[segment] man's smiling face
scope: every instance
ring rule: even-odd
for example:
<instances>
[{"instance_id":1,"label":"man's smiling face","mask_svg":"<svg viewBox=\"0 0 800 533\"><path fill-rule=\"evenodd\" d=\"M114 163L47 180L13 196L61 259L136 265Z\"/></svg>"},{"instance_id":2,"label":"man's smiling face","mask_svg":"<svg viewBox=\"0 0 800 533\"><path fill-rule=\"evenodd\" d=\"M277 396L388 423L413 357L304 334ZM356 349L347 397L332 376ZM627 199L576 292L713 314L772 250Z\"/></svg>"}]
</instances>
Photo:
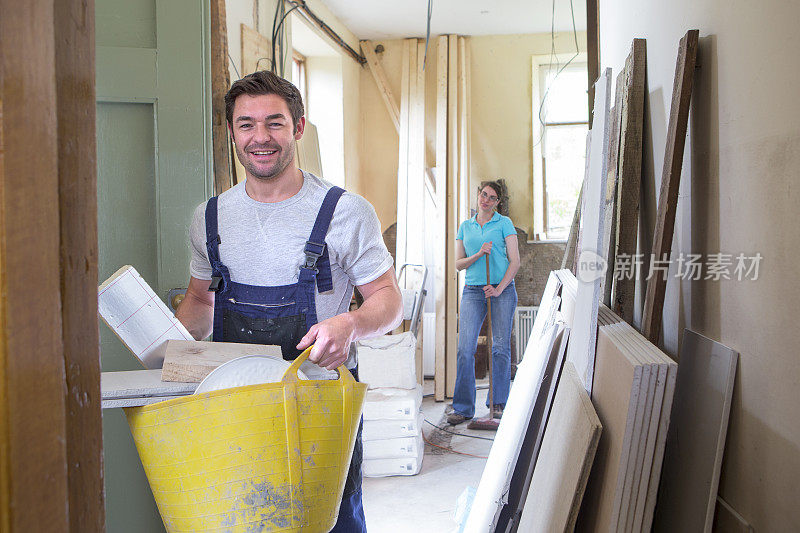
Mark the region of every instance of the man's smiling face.
<instances>
[{"instance_id":1,"label":"man's smiling face","mask_svg":"<svg viewBox=\"0 0 800 533\"><path fill-rule=\"evenodd\" d=\"M299 140L302 136L304 125L304 118L300 118L296 127L293 123L289 109L283 98L274 94L252 96L244 94L236 98L233 113L233 121L230 127L234 140L237 156L244 167L248 178L267 180L280 176L293 163L295 151L295 140Z\"/></svg>"}]
</instances>

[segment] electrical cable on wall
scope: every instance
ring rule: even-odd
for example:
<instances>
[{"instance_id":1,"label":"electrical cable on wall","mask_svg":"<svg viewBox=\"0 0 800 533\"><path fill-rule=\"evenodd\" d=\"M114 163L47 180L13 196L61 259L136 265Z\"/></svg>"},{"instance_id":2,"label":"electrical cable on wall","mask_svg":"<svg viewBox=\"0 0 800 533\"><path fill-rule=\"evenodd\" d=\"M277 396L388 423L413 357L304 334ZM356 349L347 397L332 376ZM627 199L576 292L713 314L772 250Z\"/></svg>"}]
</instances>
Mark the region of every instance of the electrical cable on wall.
<instances>
[{"instance_id":1,"label":"electrical cable on wall","mask_svg":"<svg viewBox=\"0 0 800 533\"><path fill-rule=\"evenodd\" d=\"M552 0L551 25L551 46L550 63L548 66L548 75L553 69L553 63L555 63L557 70L556 74L547 86L541 100L539 109L537 115L541 127L540 136L533 146L538 146L542 142L544 135L545 118L542 114L544 110L547 97L550 89L552 85L565 68L567 68L579 54L579 49L574 11L573 0L570 0L570 8L574 41L575 45L575 53L562 67L559 63L555 51L555 34L554 25L556 0Z\"/></svg>"}]
</instances>

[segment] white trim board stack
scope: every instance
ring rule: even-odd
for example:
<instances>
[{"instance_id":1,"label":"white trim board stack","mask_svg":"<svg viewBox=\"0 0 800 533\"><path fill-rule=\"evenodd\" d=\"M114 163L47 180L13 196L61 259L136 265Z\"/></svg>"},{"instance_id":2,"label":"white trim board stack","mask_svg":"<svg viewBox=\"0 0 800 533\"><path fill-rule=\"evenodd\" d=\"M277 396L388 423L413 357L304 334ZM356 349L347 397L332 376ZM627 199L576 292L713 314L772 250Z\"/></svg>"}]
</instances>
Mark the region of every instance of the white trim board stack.
<instances>
[{"instance_id":1,"label":"white trim board stack","mask_svg":"<svg viewBox=\"0 0 800 533\"><path fill-rule=\"evenodd\" d=\"M131 266L124 266L99 286L98 310L101 317L146 369L157 369L162 367L167 341L172 339L185 340L194 340L192 336L173 314L136 270Z\"/></svg>"},{"instance_id":2,"label":"white trim board stack","mask_svg":"<svg viewBox=\"0 0 800 533\"><path fill-rule=\"evenodd\" d=\"M587 391L591 394L593 377L598 306L602 296L601 275L589 275L598 272L582 265L596 266L599 261L604 261L603 238L604 232L606 187L608 158L610 90L611 82L611 69L607 69L595 84L594 123L591 131L588 170L583 187L580 233L578 242L577 259L577 272L584 272L587 276L579 276L577 296L575 303L575 320L572 326L566 359L574 363Z\"/></svg>"}]
</instances>

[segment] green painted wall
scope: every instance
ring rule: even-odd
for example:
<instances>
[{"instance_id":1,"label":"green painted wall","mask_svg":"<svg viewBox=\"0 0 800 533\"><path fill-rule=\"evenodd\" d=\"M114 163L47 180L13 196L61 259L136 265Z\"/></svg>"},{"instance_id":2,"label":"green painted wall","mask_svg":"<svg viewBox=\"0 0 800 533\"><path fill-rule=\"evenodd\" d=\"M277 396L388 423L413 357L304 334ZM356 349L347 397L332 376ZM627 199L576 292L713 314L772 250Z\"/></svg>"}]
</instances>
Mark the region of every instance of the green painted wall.
<instances>
[{"instance_id":1,"label":"green painted wall","mask_svg":"<svg viewBox=\"0 0 800 533\"><path fill-rule=\"evenodd\" d=\"M209 69L209 16L207 3L200 0L96 0L99 277L102 282L124 264L132 264L163 299L170 288L187 286L189 253L187 231L193 209L211 192ZM153 532L164 530L122 410L110 409L103 412L107 531L112 532ZM142 366L105 325L101 323L101 363L103 371L136 370Z\"/></svg>"}]
</instances>

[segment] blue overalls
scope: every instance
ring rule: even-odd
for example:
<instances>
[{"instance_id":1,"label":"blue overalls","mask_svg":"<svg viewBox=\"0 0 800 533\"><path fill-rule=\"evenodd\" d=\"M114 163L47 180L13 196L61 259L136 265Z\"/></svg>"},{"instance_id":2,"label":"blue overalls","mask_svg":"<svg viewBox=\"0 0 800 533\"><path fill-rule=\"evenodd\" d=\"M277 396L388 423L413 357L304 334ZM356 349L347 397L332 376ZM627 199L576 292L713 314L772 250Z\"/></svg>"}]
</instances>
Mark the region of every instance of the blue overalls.
<instances>
[{"instance_id":1,"label":"blue overalls","mask_svg":"<svg viewBox=\"0 0 800 533\"><path fill-rule=\"evenodd\" d=\"M283 359L294 360L300 353L296 346L317 320L315 299L316 291L325 292L333 289L330 261L325 239L336 206L344 190L334 186L327 192L317 216L310 236L304 247L305 260L300 269L297 283L279 286L255 286L232 282L228 269L220 259L219 244L217 196L208 201L205 213L208 257L212 268L212 281L209 291L215 291L213 330L213 341L281 345ZM346 533L366 531L361 495L362 429L360 424L336 525L332 531ZM350 372L358 380L357 367Z\"/></svg>"}]
</instances>

